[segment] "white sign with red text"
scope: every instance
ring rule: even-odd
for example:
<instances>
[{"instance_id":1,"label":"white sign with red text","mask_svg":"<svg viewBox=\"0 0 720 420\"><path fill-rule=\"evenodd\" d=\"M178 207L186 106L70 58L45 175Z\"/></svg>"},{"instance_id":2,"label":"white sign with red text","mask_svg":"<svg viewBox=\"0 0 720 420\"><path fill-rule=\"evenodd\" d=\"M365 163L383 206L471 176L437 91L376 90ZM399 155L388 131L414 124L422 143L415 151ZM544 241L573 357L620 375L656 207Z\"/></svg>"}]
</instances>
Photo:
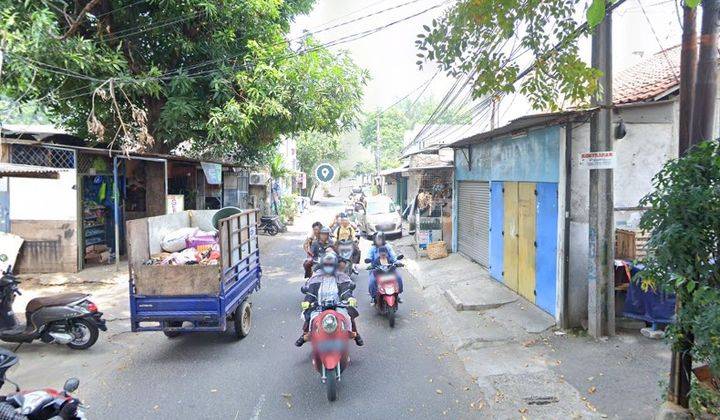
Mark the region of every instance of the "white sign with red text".
<instances>
[{"instance_id":1,"label":"white sign with red text","mask_svg":"<svg viewBox=\"0 0 720 420\"><path fill-rule=\"evenodd\" d=\"M580 156L579 167L583 169L614 169L616 166L616 155L614 151L602 151L598 152L589 152L581 153Z\"/></svg>"}]
</instances>

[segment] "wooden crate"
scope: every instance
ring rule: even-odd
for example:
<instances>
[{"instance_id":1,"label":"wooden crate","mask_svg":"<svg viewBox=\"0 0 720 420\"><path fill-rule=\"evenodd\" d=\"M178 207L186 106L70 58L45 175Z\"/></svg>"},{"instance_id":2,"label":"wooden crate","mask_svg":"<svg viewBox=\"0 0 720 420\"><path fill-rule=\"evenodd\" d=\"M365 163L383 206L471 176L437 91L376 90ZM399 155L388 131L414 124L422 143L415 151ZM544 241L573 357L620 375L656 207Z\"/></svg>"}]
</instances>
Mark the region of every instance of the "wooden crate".
<instances>
[{"instance_id":1,"label":"wooden crate","mask_svg":"<svg viewBox=\"0 0 720 420\"><path fill-rule=\"evenodd\" d=\"M615 259L627 259L632 260L636 259L636 234L633 230L620 229L616 229L615 234Z\"/></svg>"}]
</instances>

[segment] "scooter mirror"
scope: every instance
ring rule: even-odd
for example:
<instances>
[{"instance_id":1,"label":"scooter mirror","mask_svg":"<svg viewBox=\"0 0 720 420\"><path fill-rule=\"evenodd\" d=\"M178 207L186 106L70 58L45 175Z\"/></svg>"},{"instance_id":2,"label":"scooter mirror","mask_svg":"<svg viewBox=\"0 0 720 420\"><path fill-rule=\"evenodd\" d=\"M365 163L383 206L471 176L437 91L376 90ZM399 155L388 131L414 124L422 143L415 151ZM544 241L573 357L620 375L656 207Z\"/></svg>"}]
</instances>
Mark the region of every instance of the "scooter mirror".
<instances>
[{"instance_id":1,"label":"scooter mirror","mask_svg":"<svg viewBox=\"0 0 720 420\"><path fill-rule=\"evenodd\" d=\"M309 289L306 285L303 285L301 288L301 293L306 294L308 293Z\"/></svg>"},{"instance_id":2,"label":"scooter mirror","mask_svg":"<svg viewBox=\"0 0 720 420\"><path fill-rule=\"evenodd\" d=\"M368 263L368 264L372 262L373 261L369 258L367 258L363 261L366 263Z\"/></svg>"},{"instance_id":3,"label":"scooter mirror","mask_svg":"<svg viewBox=\"0 0 720 420\"><path fill-rule=\"evenodd\" d=\"M69 378L65 383L63 387L63 390L67 393L71 393L76 391L79 387L80 382L79 379L75 378Z\"/></svg>"},{"instance_id":4,"label":"scooter mirror","mask_svg":"<svg viewBox=\"0 0 720 420\"><path fill-rule=\"evenodd\" d=\"M402 254L398 254L400 255L397 255L396 259L398 260L402 260L404 257L404 255Z\"/></svg>"},{"instance_id":5,"label":"scooter mirror","mask_svg":"<svg viewBox=\"0 0 720 420\"><path fill-rule=\"evenodd\" d=\"M349 285L350 290L355 290L356 286L356 283L355 282L351 282L350 287Z\"/></svg>"}]
</instances>

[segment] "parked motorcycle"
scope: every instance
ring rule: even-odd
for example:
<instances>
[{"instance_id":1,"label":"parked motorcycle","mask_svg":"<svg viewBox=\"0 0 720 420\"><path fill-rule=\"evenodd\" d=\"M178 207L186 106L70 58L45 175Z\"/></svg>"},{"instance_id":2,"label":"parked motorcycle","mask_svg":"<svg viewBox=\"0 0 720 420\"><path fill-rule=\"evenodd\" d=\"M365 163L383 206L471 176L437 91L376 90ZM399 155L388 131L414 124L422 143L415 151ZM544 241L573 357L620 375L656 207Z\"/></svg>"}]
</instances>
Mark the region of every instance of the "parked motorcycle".
<instances>
[{"instance_id":1,"label":"parked motorcycle","mask_svg":"<svg viewBox=\"0 0 720 420\"><path fill-rule=\"evenodd\" d=\"M21 295L19 288L20 282L12 272L10 267L0 278L0 340L8 342L28 343L38 339L46 343L64 344L73 349L84 350L94 345L99 336L99 330L107 331L106 323L96 305L88 299L90 295L82 293L71 293L35 298L29 301L25 309L26 317L26 325L20 325L12 308L16 295Z\"/></svg>"},{"instance_id":2,"label":"parked motorcycle","mask_svg":"<svg viewBox=\"0 0 720 420\"><path fill-rule=\"evenodd\" d=\"M321 374L321 380L326 386L327 397L329 401L336 401L338 392L337 387L343 372L349 364L349 341L355 337L355 333L352 331L351 320L347 310L349 304L347 300L342 300L344 296L339 295L337 285L332 278L323 282L319 289L318 296L310 320L309 339L312 349L311 357L314 368ZM308 287L304 285L301 290L303 294L308 294ZM355 288L352 284L350 291ZM308 301L303 303L309 305Z\"/></svg>"},{"instance_id":3,"label":"parked motorcycle","mask_svg":"<svg viewBox=\"0 0 720 420\"><path fill-rule=\"evenodd\" d=\"M259 228L267 234L271 236L275 236L276 234L280 232L281 228L279 220L279 216L261 216L260 221Z\"/></svg>"},{"instance_id":4,"label":"parked motorcycle","mask_svg":"<svg viewBox=\"0 0 720 420\"><path fill-rule=\"evenodd\" d=\"M0 420L33 420L58 419L81 420L86 419L80 400L70 395L79 388L79 379L71 378L66 381L61 392L51 388L46 388L38 390L29 390L21 391L19 386L6 378L6 371L17 363L19 358L12 352L0 347L0 388L6 382L12 383L16 388L14 392L6 396L0 403Z\"/></svg>"},{"instance_id":5,"label":"parked motorcycle","mask_svg":"<svg viewBox=\"0 0 720 420\"><path fill-rule=\"evenodd\" d=\"M399 301L398 297L400 292L396 268L402 267L403 263L396 261L395 263L385 264L379 264L366 268L369 270L373 270L377 284L377 293L375 297L375 306L378 313L387 316L391 328L395 327L395 316L399 305ZM397 256L397 260L401 260L405 257L401 254ZM365 259L365 263L371 263L371 259Z\"/></svg>"}]
</instances>

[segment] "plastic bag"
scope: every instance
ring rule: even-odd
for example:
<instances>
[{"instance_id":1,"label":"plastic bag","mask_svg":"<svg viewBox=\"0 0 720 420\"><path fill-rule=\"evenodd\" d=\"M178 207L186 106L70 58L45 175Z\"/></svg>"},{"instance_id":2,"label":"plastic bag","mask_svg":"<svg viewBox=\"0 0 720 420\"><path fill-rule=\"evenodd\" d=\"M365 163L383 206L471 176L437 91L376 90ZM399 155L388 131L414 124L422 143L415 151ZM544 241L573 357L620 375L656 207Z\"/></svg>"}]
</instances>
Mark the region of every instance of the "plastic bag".
<instances>
[{"instance_id":1,"label":"plastic bag","mask_svg":"<svg viewBox=\"0 0 720 420\"><path fill-rule=\"evenodd\" d=\"M187 246L186 242L187 238L195 234L198 229L190 227L192 228L182 228L174 230L168 233L164 236L162 241L161 246L164 251L171 252L178 252L184 250Z\"/></svg>"},{"instance_id":2,"label":"plastic bag","mask_svg":"<svg viewBox=\"0 0 720 420\"><path fill-rule=\"evenodd\" d=\"M193 234L186 238L186 247L192 247L196 248L202 252L209 250L214 245L218 243L216 232L209 232L198 230Z\"/></svg>"}]
</instances>

